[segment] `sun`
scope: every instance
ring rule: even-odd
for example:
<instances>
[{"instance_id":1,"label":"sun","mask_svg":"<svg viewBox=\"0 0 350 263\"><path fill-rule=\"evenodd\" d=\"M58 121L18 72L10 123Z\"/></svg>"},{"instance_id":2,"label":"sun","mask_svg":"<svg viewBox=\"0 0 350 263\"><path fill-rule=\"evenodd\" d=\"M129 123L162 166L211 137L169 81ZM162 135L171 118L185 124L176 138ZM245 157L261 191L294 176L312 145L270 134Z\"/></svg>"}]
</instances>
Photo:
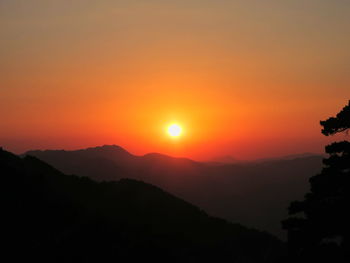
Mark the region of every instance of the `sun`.
<instances>
[{"instance_id":1,"label":"sun","mask_svg":"<svg viewBox=\"0 0 350 263\"><path fill-rule=\"evenodd\" d=\"M172 137L179 137L181 135L182 131L181 125L180 127L178 124L171 124L168 128L167 130L169 135Z\"/></svg>"}]
</instances>

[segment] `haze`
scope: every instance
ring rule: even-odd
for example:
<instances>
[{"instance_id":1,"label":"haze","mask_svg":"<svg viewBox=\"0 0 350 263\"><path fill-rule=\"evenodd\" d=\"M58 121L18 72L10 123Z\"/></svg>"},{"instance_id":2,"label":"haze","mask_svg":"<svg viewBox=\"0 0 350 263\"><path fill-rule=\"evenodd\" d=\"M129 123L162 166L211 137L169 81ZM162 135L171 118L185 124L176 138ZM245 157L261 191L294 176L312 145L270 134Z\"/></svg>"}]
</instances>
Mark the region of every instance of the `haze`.
<instances>
[{"instance_id":1,"label":"haze","mask_svg":"<svg viewBox=\"0 0 350 263\"><path fill-rule=\"evenodd\" d=\"M320 134L319 121L339 111L339 107L350 94L350 2L341 0L231 1L188 0L184 1L107 1L65 1L37 1L1 0L0 5L0 142L6 149L19 153L32 149L47 149L58 148L73 149L106 144L119 144L136 154L156 152L198 159L208 159L218 156L231 155L240 159L251 159L307 152L321 152L328 139ZM181 124L187 132L178 140L172 140L164 131L168 124L175 122Z\"/></svg>"}]
</instances>

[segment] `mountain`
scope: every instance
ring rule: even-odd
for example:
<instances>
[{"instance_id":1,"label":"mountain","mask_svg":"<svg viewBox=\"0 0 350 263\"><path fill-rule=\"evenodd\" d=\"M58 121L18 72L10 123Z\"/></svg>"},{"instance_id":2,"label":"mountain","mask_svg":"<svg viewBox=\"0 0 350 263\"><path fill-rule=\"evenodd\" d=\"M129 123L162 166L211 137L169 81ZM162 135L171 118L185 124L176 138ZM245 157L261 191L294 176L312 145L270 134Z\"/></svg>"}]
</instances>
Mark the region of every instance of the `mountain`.
<instances>
[{"instance_id":1,"label":"mountain","mask_svg":"<svg viewBox=\"0 0 350 263\"><path fill-rule=\"evenodd\" d=\"M225 156L220 156L213 158L212 159L208 161L208 163L219 164L231 164L244 162L230 155L223 155Z\"/></svg>"},{"instance_id":2,"label":"mountain","mask_svg":"<svg viewBox=\"0 0 350 263\"><path fill-rule=\"evenodd\" d=\"M295 154L287 155L279 157L265 158L255 160L250 162L260 163L265 162L270 162L284 160L290 160L306 158L310 157L314 157L316 156L324 158L326 156L322 154L310 153L302 153L300 154Z\"/></svg>"},{"instance_id":3,"label":"mountain","mask_svg":"<svg viewBox=\"0 0 350 263\"><path fill-rule=\"evenodd\" d=\"M167 262L279 262L284 250L283 244L271 235L209 216L202 210L154 186L136 180L124 179L113 182L96 182L88 178L71 175L65 175L48 164L34 157L28 156L22 158L0 149L1 193L2 222L1 226L2 252L3 257L9 256L10 262L32 261L39 262L135 262L140 261Z\"/></svg>"},{"instance_id":4,"label":"mountain","mask_svg":"<svg viewBox=\"0 0 350 263\"><path fill-rule=\"evenodd\" d=\"M218 163L203 163L184 158L177 158L155 153L142 156L134 156L117 145L91 148L75 151L30 151L25 154L35 156L68 174L75 174L88 177L100 181L120 180L122 178L127 178L139 180L155 185L169 192L206 210L209 214L220 217L252 227L264 230L277 235L281 238L285 238L285 233L281 228L280 220L287 217L287 208L292 200L297 200L302 198L308 187L308 178L320 171L322 167L322 155L305 155L285 158L254 162L246 162L230 164Z\"/></svg>"}]
</instances>

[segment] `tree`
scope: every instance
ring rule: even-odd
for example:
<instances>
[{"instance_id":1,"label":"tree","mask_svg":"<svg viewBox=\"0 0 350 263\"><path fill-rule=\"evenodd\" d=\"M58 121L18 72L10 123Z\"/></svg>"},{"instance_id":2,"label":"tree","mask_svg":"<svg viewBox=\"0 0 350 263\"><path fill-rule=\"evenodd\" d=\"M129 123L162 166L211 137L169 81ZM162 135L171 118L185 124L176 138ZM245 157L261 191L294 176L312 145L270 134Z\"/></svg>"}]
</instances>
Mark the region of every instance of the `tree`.
<instances>
[{"instance_id":1,"label":"tree","mask_svg":"<svg viewBox=\"0 0 350 263\"><path fill-rule=\"evenodd\" d=\"M290 217L286 220L282 221L282 227L288 231L288 246L292 262L313 262L329 260L329 262L350 262L349 250L350 224L350 142L345 140L340 142L335 142L325 147L325 150L329 157L323 160L324 166L321 173L310 178L310 192L306 194L303 201L295 201L290 204L289 211ZM349 104L342 109L336 116L320 122L323 127L322 132L325 136L328 136L343 132L347 133L350 128L350 100Z\"/></svg>"}]
</instances>

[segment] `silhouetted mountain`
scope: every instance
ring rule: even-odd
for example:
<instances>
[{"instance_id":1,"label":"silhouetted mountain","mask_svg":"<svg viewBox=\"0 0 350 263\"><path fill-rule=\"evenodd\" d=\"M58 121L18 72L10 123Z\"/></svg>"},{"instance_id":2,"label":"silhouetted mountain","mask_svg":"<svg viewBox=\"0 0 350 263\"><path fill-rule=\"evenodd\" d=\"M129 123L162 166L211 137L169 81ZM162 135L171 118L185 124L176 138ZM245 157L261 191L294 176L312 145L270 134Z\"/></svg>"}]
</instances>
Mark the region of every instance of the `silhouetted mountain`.
<instances>
[{"instance_id":1,"label":"silhouetted mountain","mask_svg":"<svg viewBox=\"0 0 350 263\"><path fill-rule=\"evenodd\" d=\"M64 174L35 157L27 156L22 158L0 149L0 167L2 184L1 197L1 209L3 222L1 226L2 257L11 256L7 262L134 262L142 261L161 262L277 262L284 248L278 240L270 235L219 219L210 217L200 209L165 192L157 187L138 181L126 179L115 182L95 182L88 178ZM119 151L121 157L127 154L119 149L106 147L111 155ZM95 148L70 155L96 152ZM68 153L59 150L56 154Z\"/></svg>"},{"instance_id":2,"label":"silhouetted mountain","mask_svg":"<svg viewBox=\"0 0 350 263\"><path fill-rule=\"evenodd\" d=\"M215 157L208 161L208 163L217 164L230 164L241 163L242 161L230 155L225 155L223 156Z\"/></svg>"},{"instance_id":3,"label":"silhouetted mountain","mask_svg":"<svg viewBox=\"0 0 350 263\"><path fill-rule=\"evenodd\" d=\"M287 155L279 157L265 158L255 160L250 162L260 163L265 162L269 162L285 160L291 160L305 158L318 156L319 157L323 157L325 156L321 154L309 153L303 153L301 154L297 154Z\"/></svg>"},{"instance_id":4,"label":"silhouetted mountain","mask_svg":"<svg viewBox=\"0 0 350 263\"><path fill-rule=\"evenodd\" d=\"M230 164L208 163L202 163L183 158L175 158L155 153L142 156L134 156L118 146L104 146L84 150L72 151L31 151L27 153L47 162L68 174L76 174L89 177L99 181L110 180L118 180L122 178L130 178L144 181L155 185L206 210L211 215L222 217L228 220L271 232L285 239L285 233L281 227L280 220L287 216L286 206L293 200L302 198L307 188L308 178L322 169L322 155L309 155L298 158L291 157L280 160L272 160L255 162Z\"/></svg>"},{"instance_id":5,"label":"silhouetted mountain","mask_svg":"<svg viewBox=\"0 0 350 263\"><path fill-rule=\"evenodd\" d=\"M257 163L268 162L286 160L290 160L303 158L310 157L321 156L321 154L311 153L304 153L300 154L294 154L276 157L264 158L252 160L243 160L237 159L232 156L228 155L214 158L206 162L207 163L214 165L231 164L248 164Z\"/></svg>"}]
</instances>

